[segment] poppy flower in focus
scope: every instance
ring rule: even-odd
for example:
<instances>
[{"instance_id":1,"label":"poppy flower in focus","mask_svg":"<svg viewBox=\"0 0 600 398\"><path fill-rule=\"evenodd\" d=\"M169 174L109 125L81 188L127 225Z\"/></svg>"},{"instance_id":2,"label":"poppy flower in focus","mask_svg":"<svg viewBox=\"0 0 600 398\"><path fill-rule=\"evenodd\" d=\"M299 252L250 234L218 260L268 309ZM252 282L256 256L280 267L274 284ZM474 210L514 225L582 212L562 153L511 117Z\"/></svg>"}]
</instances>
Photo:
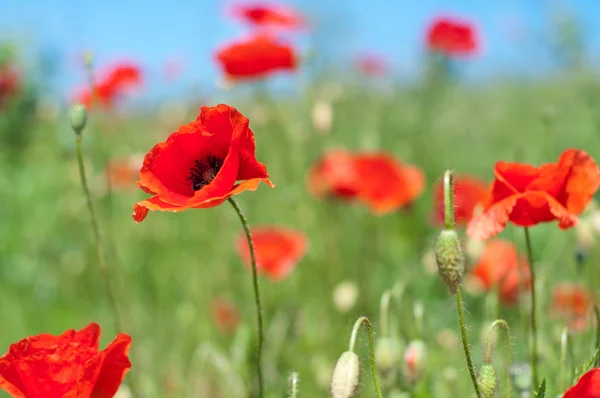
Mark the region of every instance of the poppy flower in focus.
<instances>
[{"instance_id":1,"label":"poppy flower in focus","mask_svg":"<svg viewBox=\"0 0 600 398\"><path fill-rule=\"evenodd\" d=\"M356 170L356 176L358 183L358 199L362 202L375 214L382 215L411 204L414 200L422 194L425 188L425 174L419 167L402 163L386 153L362 153L354 156L354 162Z\"/></svg>"},{"instance_id":2,"label":"poppy flower in focus","mask_svg":"<svg viewBox=\"0 0 600 398\"><path fill-rule=\"evenodd\" d=\"M563 398L600 398L600 368L593 368L584 374L579 380L576 385L572 386L564 393Z\"/></svg>"},{"instance_id":3,"label":"poppy flower in focus","mask_svg":"<svg viewBox=\"0 0 600 398\"><path fill-rule=\"evenodd\" d=\"M303 233L290 229L273 226L271 227L258 227L251 230L252 241L254 246L256 263L258 272L264 273L266 277L273 281L280 281L287 277L306 253L308 243L307 239ZM250 253L246 237L243 233L237 239L236 246L239 254L247 265L251 265Z\"/></svg>"},{"instance_id":4,"label":"poppy flower in focus","mask_svg":"<svg viewBox=\"0 0 600 398\"><path fill-rule=\"evenodd\" d=\"M232 13L233 16L256 27L275 27L284 28L290 30L304 27L305 23L304 18L293 9L280 5L258 4L239 4L232 7Z\"/></svg>"},{"instance_id":5,"label":"poppy flower in focus","mask_svg":"<svg viewBox=\"0 0 600 398\"><path fill-rule=\"evenodd\" d=\"M202 107L196 120L181 127L164 141L154 146L145 156L137 184L145 192L155 196L139 202L134 205L133 219L138 223L144 220L149 210L169 211L178 212L193 208L208 208L217 206L233 195L249 190L255 191L261 181L272 187L265 165L256 160L254 135L249 126L249 120L234 108L224 104L213 107Z\"/></svg>"},{"instance_id":6,"label":"poppy flower in focus","mask_svg":"<svg viewBox=\"0 0 600 398\"><path fill-rule=\"evenodd\" d=\"M329 196L344 199L351 199L356 197L358 192L358 181L353 156L350 152L342 149L335 149L328 152L310 169L308 177L308 188L311 194L316 197L322 197Z\"/></svg>"},{"instance_id":7,"label":"poppy flower in focus","mask_svg":"<svg viewBox=\"0 0 600 398\"><path fill-rule=\"evenodd\" d=\"M377 55L373 54L364 54L357 57L356 62L357 67L359 71L363 74L367 76L382 76L388 74L388 69L386 63L383 58Z\"/></svg>"},{"instance_id":8,"label":"poppy flower in focus","mask_svg":"<svg viewBox=\"0 0 600 398\"><path fill-rule=\"evenodd\" d=\"M577 215L583 211L600 185L600 171L592 158L583 150L569 149L562 153L557 163L547 164L537 167L526 164L502 162L497 162L494 171L495 179L492 185L490 198L484 209L483 213L473 218L468 226L467 233L471 238L483 240L491 237L502 231L509 220L517 226L529 227L540 223L558 220L560 229L572 228L578 221Z\"/></svg>"},{"instance_id":9,"label":"poppy flower in focus","mask_svg":"<svg viewBox=\"0 0 600 398\"><path fill-rule=\"evenodd\" d=\"M138 177L139 169L144 157L136 156L130 156L132 157L119 158L109 161L106 166L105 171L106 177L113 189L120 190L124 190L136 186L136 181Z\"/></svg>"},{"instance_id":10,"label":"poppy flower in focus","mask_svg":"<svg viewBox=\"0 0 600 398\"><path fill-rule=\"evenodd\" d=\"M8 353L0 358L0 388L14 397L21 398L47 398L80 397L109 398L115 395L125 375L131 366L128 356L131 340L128 335L120 334L102 351L98 350L100 327L93 323L79 331L69 330L58 336L43 334L26 338L10 346Z\"/></svg>"},{"instance_id":11,"label":"poppy flower in focus","mask_svg":"<svg viewBox=\"0 0 600 398\"><path fill-rule=\"evenodd\" d=\"M485 205L489 192L489 184L475 177L463 175L464 176L457 175L454 181L454 195L455 221L457 225L466 225L472 218L477 207ZM445 221L444 194L443 182L438 181L433 188L434 198L434 209L433 219L436 224L443 226Z\"/></svg>"},{"instance_id":12,"label":"poppy flower in focus","mask_svg":"<svg viewBox=\"0 0 600 398\"><path fill-rule=\"evenodd\" d=\"M228 300L222 298L218 298L212 304L212 316L215 323L220 332L224 334L230 334L234 332L240 322L240 316L236 307Z\"/></svg>"},{"instance_id":13,"label":"poppy flower in focus","mask_svg":"<svg viewBox=\"0 0 600 398\"><path fill-rule=\"evenodd\" d=\"M562 282L555 286L552 292L552 301L550 311L554 317L564 319L567 323L572 331L584 331L588 325L590 318L590 311L593 305L593 300L587 292L584 287L576 284Z\"/></svg>"},{"instance_id":14,"label":"poppy flower in focus","mask_svg":"<svg viewBox=\"0 0 600 398\"><path fill-rule=\"evenodd\" d=\"M88 88L81 89L76 96L76 100L87 107L90 108L95 100L103 107L108 107L112 106L118 97L129 92L142 84L142 74L140 68L136 65L124 62L108 68L99 74L100 78L96 82L95 90L93 91Z\"/></svg>"},{"instance_id":15,"label":"poppy flower in focus","mask_svg":"<svg viewBox=\"0 0 600 398\"><path fill-rule=\"evenodd\" d=\"M0 65L0 111L11 97L15 95L19 89L20 85L20 76L18 72L12 67L8 64L4 65Z\"/></svg>"},{"instance_id":16,"label":"poppy flower in focus","mask_svg":"<svg viewBox=\"0 0 600 398\"><path fill-rule=\"evenodd\" d=\"M462 21L452 18L445 17L434 20L427 29L426 38L428 48L432 51L441 53L448 56L468 56L474 54L477 50L478 46L476 28L466 21Z\"/></svg>"},{"instance_id":17,"label":"poppy flower in focus","mask_svg":"<svg viewBox=\"0 0 600 398\"><path fill-rule=\"evenodd\" d=\"M278 71L295 70L297 66L297 57L294 48L288 45L280 43L270 36L266 35L257 35L250 38L235 42L228 45L217 52L216 56L216 60L228 79L234 80L255 79L262 78L270 74Z\"/></svg>"},{"instance_id":18,"label":"poppy flower in focus","mask_svg":"<svg viewBox=\"0 0 600 398\"><path fill-rule=\"evenodd\" d=\"M498 289L501 302L508 305L516 304L518 300L520 290L529 290L531 287L531 282L529 270L526 260L522 255L520 259L517 250L517 249L511 242L499 239L495 239L486 243L483 253L471 272L471 278L475 279L482 288L487 291Z\"/></svg>"}]
</instances>

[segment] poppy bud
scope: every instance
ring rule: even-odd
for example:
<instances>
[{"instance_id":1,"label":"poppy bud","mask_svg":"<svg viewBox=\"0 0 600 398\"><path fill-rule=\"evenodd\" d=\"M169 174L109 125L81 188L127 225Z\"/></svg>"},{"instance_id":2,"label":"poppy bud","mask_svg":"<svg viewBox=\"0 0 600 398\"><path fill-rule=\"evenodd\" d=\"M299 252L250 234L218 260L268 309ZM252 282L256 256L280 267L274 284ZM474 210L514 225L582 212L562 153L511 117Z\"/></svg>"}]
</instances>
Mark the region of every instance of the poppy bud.
<instances>
[{"instance_id":1,"label":"poppy bud","mask_svg":"<svg viewBox=\"0 0 600 398\"><path fill-rule=\"evenodd\" d=\"M347 351L342 353L335 366L331 382L331 394L332 398L350 398L354 397L359 383L360 365L359 357L353 352Z\"/></svg>"},{"instance_id":2,"label":"poppy bud","mask_svg":"<svg viewBox=\"0 0 600 398\"><path fill-rule=\"evenodd\" d=\"M358 287L355 282L351 281L343 281L336 285L333 292L333 301L335 306L339 311L343 313L347 312L353 308L357 300L359 294Z\"/></svg>"},{"instance_id":3,"label":"poppy bud","mask_svg":"<svg viewBox=\"0 0 600 398\"><path fill-rule=\"evenodd\" d=\"M415 384L424 376L426 368L426 361L427 351L425 343L420 340L413 340L407 347L404 358L404 374L408 382Z\"/></svg>"},{"instance_id":4,"label":"poppy bud","mask_svg":"<svg viewBox=\"0 0 600 398\"><path fill-rule=\"evenodd\" d=\"M326 134L330 131L333 121L333 108L331 102L322 100L318 100L314 105L311 114L312 121L314 127L319 133Z\"/></svg>"},{"instance_id":5,"label":"poppy bud","mask_svg":"<svg viewBox=\"0 0 600 398\"><path fill-rule=\"evenodd\" d=\"M497 386L497 378L496 373L492 365L487 364L482 366L479 373L478 382L479 389L483 398L494 398Z\"/></svg>"},{"instance_id":6,"label":"poppy bud","mask_svg":"<svg viewBox=\"0 0 600 398\"><path fill-rule=\"evenodd\" d=\"M436 261L439 273L452 294L456 294L458 287L461 283L464 271L464 256L458 236L454 230L445 229L440 232L437 238L435 246L435 251Z\"/></svg>"},{"instance_id":7,"label":"poppy bud","mask_svg":"<svg viewBox=\"0 0 600 398\"><path fill-rule=\"evenodd\" d=\"M81 135L82 132L86 125L87 121L87 111L85 107L81 104L76 104L71 107L69 112L70 114L70 122L73 129L77 135Z\"/></svg>"},{"instance_id":8,"label":"poppy bud","mask_svg":"<svg viewBox=\"0 0 600 398\"><path fill-rule=\"evenodd\" d=\"M397 361L398 353L398 349L397 345L393 339L383 337L385 338L380 338L377 342L375 350L375 360L378 368L383 372L388 372L394 369Z\"/></svg>"}]
</instances>

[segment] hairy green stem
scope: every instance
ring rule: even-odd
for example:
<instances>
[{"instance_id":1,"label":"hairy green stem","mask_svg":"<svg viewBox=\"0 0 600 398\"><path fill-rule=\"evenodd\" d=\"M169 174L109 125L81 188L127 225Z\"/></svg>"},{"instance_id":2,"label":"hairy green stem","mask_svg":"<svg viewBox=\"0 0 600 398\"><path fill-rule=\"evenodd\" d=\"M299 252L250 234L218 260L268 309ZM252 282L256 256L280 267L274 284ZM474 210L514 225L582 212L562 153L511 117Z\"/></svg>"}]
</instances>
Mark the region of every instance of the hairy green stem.
<instances>
[{"instance_id":1,"label":"hairy green stem","mask_svg":"<svg viewBox=\"0 0 600 398\"><path fill-rule=\"evenodd\" d=\"M570 337L568 327L564 327L561 336L561 348L559 378L559 391L565 391L564 387L565 369L566 371L569 343Z\"/></svg>"},{"instance_id":2,"label":"hairy green stem","mask_svg":"<svg viewBox=\"0 0 600 398\"><path fill-rule=\"evenodd\" d=\"M258 380L258 394L259 398L263 398L263 386L262 363L262 356L264 336L264 332L262 310L259 288L257 269L254 249L247 219L234 199L230 197L228 200L234 209L238 216L242 225L249 246L252 274L252 278L257 320L257 329L258 337L257 348L256 369Z\"/></svg>"},{"instance_id":3,"label":"hairy green stem","mask_svg":"<svg viewBox=\"0 0 600 398\"><path fill-rule=\"evenodd\" d=\"M529 228L525 226L524 230L529 268L531 279L531 311L530 316L531 346L530 361L532 372L532 384L534 387L538 385L538 353L537 330L536 307L536 297L535 274L535 268L533 262L533 254L529 230Z\"/></svg>"},{"instance_id":4,"label":"hairy green stem","mask_svg":"<svg viewBox=\"0 0 600 398\"><path fill-rule=\"evenodd\" d=\"M366 325L368 333L369 347L369 354L372 373L373 380L374 384L377 394L378 398L383 398L382 392L380 384L375 361L374 344L373 334L372 327L371 323L367 317L363 316L358 319L357 320L354 325L351 336L349 346L349 351L354 352L357 337L359 329L362 324Z\"/></svg>"},{"instance_id":5,"label":"hairy green stem","mask_svg":"<svg viewBox=\"0 0 600 398\"><path fill-rule=\"evenodd\" d=\"M293 372L289 375L288 380L288 398L298 398L299 392L299 381L300 383L299 375L297 372Z\"/></svg>"},{"instance_id":6,"label":"hairy green stem","mask_svg":"<svg viewBox=\"0 0 600 398\"><path fill-rule=\"evenodd\" d=\"M477 379L474 368L472 362L467 338L465 322L464 321L464 313L461 290L459 286L456 292L456 300L457 304L460 327L461 331L462 343L466 359L467 364L475 392L478 398L481 398L481 395L477 381Z\"/></svg>"},{"instance_id":7,"label":"hairy green stem","mask_svg":"<svg viewBox=\"0 0 600 398\"><path fill-rule=\"evenodd\" d=\"M510 365L511 352L510 341L510 332L508 323L504 320L500 319L496 319L492 324L488 333L487 347L486 351L485 362L486 366L490 363L491 359L491 349L492 335L495 327L500 326L504 331L505 335L506 357L506 394L507 398L511 398L511 388Z\"/></svg>"},{"instance_id":8,"label":"hairy green stem","mask_svg":"<svg viewBox=\"0 0 600 398\"><path fill-rule=\"evenodd\" d=\"M455 228L454 205L454 184L453 171L449 170L446 170L443 177L444 195L444 204L445 230L452 230Z\"/></svg>"}]
</instances>

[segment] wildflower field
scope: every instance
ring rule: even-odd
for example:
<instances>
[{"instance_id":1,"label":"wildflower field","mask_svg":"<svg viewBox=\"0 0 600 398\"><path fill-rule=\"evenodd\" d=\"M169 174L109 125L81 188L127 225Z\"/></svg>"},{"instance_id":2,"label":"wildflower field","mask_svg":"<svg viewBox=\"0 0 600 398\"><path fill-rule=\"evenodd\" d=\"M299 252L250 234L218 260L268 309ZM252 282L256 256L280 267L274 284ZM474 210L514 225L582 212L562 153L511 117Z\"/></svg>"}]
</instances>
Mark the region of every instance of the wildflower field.
<instances>
[{"instance_id":1,"label":"wildflower field","mask_svg":"<svg viewBox=\"0 0 600 398\"><path fill-rule=\"evenodd\" d=\"M120 108L120 104L147 81L143 65L121 60L101 62L91 51L81 55L82 86L57 109L39 100L38 91L11 50L0 58L0 355L0 397L201 397L218 398L387 397L537 397L600 398L600 246L600 205L595 198L600 182L600 79L594 65L574 62L536 79L498 78L475 84L460 75L478 53L481 40L475 23L452 17L433 19L423 34L422 74L408 82L396 79L384 61L368 54L357 58L349 71L307 77L300 72L312 64L281 31L300 35L311 26L297 10L248 6L231 9L232 16L252 26L253 34L216 50L213 59L230 87L189 102L152 109ZM288 75L294 89L278 90L269 80L276 74Z\"/></svg>"}]
</instances>

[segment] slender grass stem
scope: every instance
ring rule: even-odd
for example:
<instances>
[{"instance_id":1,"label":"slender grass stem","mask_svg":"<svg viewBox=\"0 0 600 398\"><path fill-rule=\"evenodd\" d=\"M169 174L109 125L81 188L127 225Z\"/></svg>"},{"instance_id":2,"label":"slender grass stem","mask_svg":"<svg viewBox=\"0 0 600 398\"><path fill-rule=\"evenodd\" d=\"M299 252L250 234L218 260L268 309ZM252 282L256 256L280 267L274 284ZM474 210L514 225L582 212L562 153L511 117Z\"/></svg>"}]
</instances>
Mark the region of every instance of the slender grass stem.
<instances>
[{"instance_id":1,"label":"slender grass stem","mask_svg":"<svg viewBox=\"0 0 600 398\"><path fill-rule=\"evenodd\" d=\"M249 246L252 274L252 278L256 310L258 339L257 346L256 369L258 380L258 394L259 398L263 397L264 392L262 368L262 356L264 337L264 331L262 309L259 287L255 252L247 219L234 199L230 197L228 200L234 209L238 216L242 225Z\"/></svg>"},{"instance_id":2,"label":"slender grass stem","mask_svg":"<svg viewBox=\"0 0 600 398\"><path fill-rule=\"evenodd\" d=\"M560 359L559 382L559 391L565 391L564 385L565 373L567 365L567 359L569 350L569 339L570 341L569 331L566 326L561 333L561 354Z\"/></svg>"},{"instance_id":3,"label":"slender grass stem","mask_svg":"<svg viewBox=\"0 0 600 398\"><path fill-rule=\"evenodd\" d=\"M375 360L374 343L372 327L371 323L367 317L363 316L363 317L358 318L354 325L351 336L349 346L349 351L354 352L357 337L359 329L362 324L366 325L368 333L369 347L369 354L373 380L374 384L377 394L378 398L383 398L382 392L377 371Z\"/></svg>"},{"instance_id":4,"label":"slender grass stem","mask_svg":"<svg viewBox=\"0 0 600 398\"><path fill-rule=\"evenodd\" d=\"M496 319L492 324L488 333L487 347L486 349L485 364L488 365L491 360L491 349L492 335L495 327L500 326L504 330L505 334L506 358L505 375L506 373L506 394L507 398L511 398L511 389L510 366L511 351L510 342L510 332L508 323L504 320L500 319Z\"/></svg>"},{"instance_id":5,"label":"slender grass stem","mask_svg":"<svg viewBox=\"0 0 600 398\"><path fill-rule=\"evenodd\" d=\"M459 286L456 292L456 299L458 311L460 327L461 331L462 343L464 351L467 364L475 392L478 398L482 398L477 381L477 379L472 362L467 338L465 322L464 321L464 313L461 290Z\"/></svg>"},{"instance_id":6,"label":"slender grass stem","mask_svg":"<svg viewBox=\"0 0 600 398\"><path fill-rule=\"evenodd\" d=\"M532 384L534 388L538 385L538 353L537 330L536 307L536 297L535 274L535 268L533 262L533 254L529 230L526 226L524 230L529 268L531 279L531 311L530 315L531 335L531 345L530 362L532 370Z\"/></svg>"}]
</instances>

